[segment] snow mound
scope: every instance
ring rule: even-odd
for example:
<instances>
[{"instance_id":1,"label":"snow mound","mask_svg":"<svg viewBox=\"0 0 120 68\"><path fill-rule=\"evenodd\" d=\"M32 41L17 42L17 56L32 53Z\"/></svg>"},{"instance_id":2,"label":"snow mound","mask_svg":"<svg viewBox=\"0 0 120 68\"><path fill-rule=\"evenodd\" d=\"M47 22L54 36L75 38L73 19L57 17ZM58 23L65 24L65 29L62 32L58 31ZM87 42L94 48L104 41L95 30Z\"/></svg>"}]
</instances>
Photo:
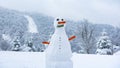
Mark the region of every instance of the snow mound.
<instances>
[{"instance_id":1,"label":"snow mound","mask_svg":"<svg viewBox=\"0 0 120 68\"><path fill-rule=\"evenodd\" d=\"M120 55L120 51L119 51L114 54L115 55Z\"/></svg>"}]
</instances>

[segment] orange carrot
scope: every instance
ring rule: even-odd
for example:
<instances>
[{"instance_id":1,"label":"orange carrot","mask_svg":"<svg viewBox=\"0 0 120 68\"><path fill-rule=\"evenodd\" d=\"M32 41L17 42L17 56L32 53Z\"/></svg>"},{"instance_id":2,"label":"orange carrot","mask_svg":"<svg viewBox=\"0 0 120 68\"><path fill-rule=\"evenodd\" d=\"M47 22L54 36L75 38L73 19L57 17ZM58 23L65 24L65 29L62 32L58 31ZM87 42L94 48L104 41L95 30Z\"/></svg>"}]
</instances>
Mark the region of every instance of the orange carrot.
<instances>
[{"instance_id":1,"label":"orange carrot","mask_svg":"<svg viewBox=\"0 0 120 68\"><path fill-rule=\"evenodd\" d=\"M65 24L67 22L63 21L62 22L58 22L58 24Z\"/></svg>"},{"instance_id":2,"label":"orange carrot","mask_svg":"<svg viewBox=\"0 0 120 68\"><path fill-rule=\"evenodd\" d=\"M76 38L76 36L72 36L69 38L69 42L70 41Z\"/></svg>"},{"instance_id":3,"label":"orange carrot","mask_svg":"<svg viewBox=\"0 0 120 68\"><path fill-rule=\"evenodd\" d=\"M48 42L44 41L44 42L41 43L43 44L50 44L50 42Z\"/></svg>"}]
</instances>

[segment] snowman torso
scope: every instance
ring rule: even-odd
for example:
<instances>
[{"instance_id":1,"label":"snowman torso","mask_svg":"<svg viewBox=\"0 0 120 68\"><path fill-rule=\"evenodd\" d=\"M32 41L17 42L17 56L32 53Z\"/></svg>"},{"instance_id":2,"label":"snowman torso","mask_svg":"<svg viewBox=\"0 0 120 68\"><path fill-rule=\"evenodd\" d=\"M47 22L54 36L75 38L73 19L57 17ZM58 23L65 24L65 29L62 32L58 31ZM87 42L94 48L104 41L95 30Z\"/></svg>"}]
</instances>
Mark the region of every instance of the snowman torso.
<instances>
[{"instance_id":1,"label":"snowman torso","mask_svg":"<svg viewBox=\"0 0 120 68\"><path fill-rule=\"evenodd\" d=\"M49 45L47 49L46 50L46 54L47 52L46 56L50 59L53 60L67 60L66 59L71 57L72 56L71 47L67 36L64 28L60 29L55 30L55 31L52 37ZM58 58L59 58L60 59L58 59Z\"/></svg>"}]
</instances>

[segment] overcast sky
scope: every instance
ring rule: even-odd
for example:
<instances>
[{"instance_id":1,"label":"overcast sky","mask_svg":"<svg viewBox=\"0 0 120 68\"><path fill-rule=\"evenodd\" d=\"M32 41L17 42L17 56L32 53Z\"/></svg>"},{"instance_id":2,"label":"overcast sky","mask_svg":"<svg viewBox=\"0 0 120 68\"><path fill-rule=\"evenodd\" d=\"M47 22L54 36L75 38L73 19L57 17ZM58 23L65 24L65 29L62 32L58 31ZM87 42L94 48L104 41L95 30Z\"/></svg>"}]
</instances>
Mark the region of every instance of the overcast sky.
<instances>
[{"instance_id":1,"label":"overcast sky","mask_svg":"<svg viewBox=\"0 0 120 68\"><path fill-rule=\"evenodd\" d=\"M68 18L76 21L86 18L84 19L88 19L91 22L96 23L109 24L116 25L120 25L120 0L0 0L0 6L8 8L17 10L22 11L38 12L43 13L50 16L57 17L59 17L57 16Z\"/></svg>"}]
</instances>

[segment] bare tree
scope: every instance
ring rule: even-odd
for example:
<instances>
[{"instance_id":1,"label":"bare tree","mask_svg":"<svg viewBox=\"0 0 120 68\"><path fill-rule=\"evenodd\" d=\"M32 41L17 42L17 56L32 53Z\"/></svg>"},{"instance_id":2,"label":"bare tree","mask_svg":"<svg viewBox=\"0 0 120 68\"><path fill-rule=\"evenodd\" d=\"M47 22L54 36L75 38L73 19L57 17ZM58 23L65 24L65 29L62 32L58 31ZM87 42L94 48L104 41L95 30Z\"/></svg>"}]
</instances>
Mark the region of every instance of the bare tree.
<instances>
[{"instance_id":1,"label":"bare tree","mask_svg":"<svg viewBox=\"0 0 120 68\"><path fill-rule=\"evenodd\" d=\"M80 23L82 24L78 26L78 31L80 28L80 31L78 32L79 36L78 34L79 37L77 38L80 38L80 44L81 48L85 51L83 52L87 54L93 53L95 52L91 50L95 50L95 38L94 34L95 30L93 29L95 29L94 25L90 23L86 20L85 20Z\"/></svg>"}]
</instances>

